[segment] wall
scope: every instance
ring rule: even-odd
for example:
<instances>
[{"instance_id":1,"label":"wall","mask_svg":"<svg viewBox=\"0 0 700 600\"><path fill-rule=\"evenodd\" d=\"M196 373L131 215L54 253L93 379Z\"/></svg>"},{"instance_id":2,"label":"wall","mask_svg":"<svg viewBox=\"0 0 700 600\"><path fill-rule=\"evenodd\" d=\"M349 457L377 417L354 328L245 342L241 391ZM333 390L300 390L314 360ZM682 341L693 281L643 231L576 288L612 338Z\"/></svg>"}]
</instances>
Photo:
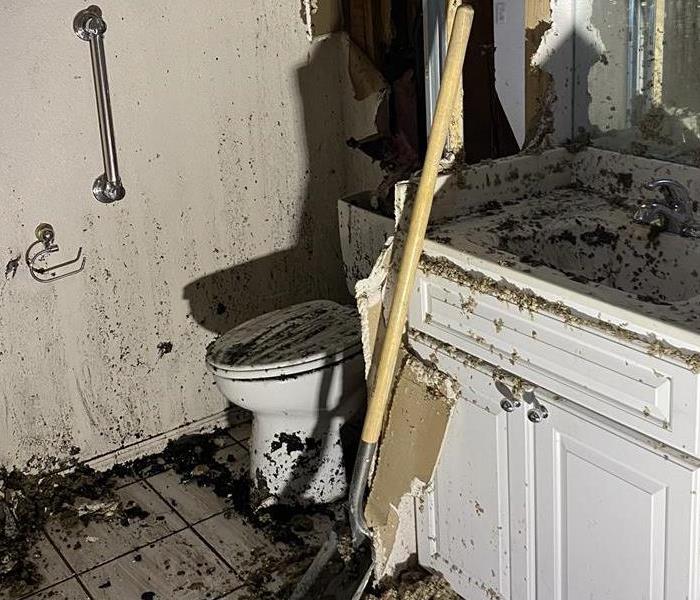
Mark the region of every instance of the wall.
<instances>
[{"instance_id":1,"label":"wall","mask_svg":"<svg viewBox=\"0 0 700 600\"><path fill-rule=\"evenodd\" d=\"M88 46L73 35L72 18L86 2L15 0L0 7L2 111L0 115L0 195L4 214L0 222L0 266L20 255L33 240L34 227L43 220L53 224L64 257L82 245L88 261L84 273L50 284L34 283L22 261L16 275L0 276L0 463L40 468L74 453L80 459L98 456L202 419L215 418L226 405L203 366L205 347L216 335L247 318L288 303L318 297L347 299L337 236L336 198L371 185L378 173L345 147L345 138L371 133L377 98L355 103L347 78L347 44L340 34L309 44L297 3L170 0L164 3L106 0L100 2L108 27L105 41L120 166L127 195L119 204L101 205L93 199L89 187L102 168Z\"/></svg>"}]
</instances>

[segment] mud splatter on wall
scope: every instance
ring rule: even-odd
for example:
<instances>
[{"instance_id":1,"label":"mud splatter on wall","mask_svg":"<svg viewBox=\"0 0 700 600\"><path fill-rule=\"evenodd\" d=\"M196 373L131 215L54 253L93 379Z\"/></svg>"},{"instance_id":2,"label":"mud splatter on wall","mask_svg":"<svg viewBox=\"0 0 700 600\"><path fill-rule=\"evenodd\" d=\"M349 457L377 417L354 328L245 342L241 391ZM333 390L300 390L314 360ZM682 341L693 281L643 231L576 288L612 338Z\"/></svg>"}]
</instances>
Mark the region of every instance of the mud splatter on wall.
<instances>
[{"instance_id":1,"label":"mud splatter on wall","mask_svg":"<svg viewBox=\"0 0 700 600\"><path fill-rule=\"evenodd\" d=\"M99 205L89 190L102 167L88 46L72 34L72 18L80 6L64 1L47 4L35 0L6 2L0 9L0 33L5 41L0 79L6 94L0 121L0 190L4 211L0 226L5 266L32 242L34 226L43 221L53 223L61 249L68 254L82 245L88 261L84 273L46 286L32 281L23 263L0 283L0 464L44 467L49 457L63 458L79 449L79 458L93 457L213 415L226 407L203 366L204 350L209 340L242 320L289 303L319 297L344 300L346 292L337 237L336 200L342 194L370 186L376 173L364 157L345 148L344 139L372 132L377 98L355 102L347 77L347 43L340 33L309 45L296 3L211 1L204 4L176 0L155 4L106 0L100 3L108 25L105 42L120 166L127 196L115 205ZM25 33L35 28L40 13L43 33L29 46Z\"/></svg>"}]
</instances>

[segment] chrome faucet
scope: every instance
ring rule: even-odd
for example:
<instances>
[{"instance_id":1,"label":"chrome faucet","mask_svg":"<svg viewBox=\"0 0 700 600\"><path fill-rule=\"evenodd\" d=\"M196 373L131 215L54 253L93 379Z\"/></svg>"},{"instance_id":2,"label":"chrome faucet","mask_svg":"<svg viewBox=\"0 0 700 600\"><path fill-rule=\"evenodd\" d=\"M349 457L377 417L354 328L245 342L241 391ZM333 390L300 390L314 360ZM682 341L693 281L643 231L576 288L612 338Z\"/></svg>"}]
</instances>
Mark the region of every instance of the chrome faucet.
<instances>
[{"instance_id":1,"label":"chrome faucet","mask_svg":"<svg viewBox=\"0 0 700 600\"><path fill-rule=\"evenodd\" d=\"M700 237L700 226L694 221L693 204L688 191L681 183L672 179L660 178L646 183L644 187L649 190L659 189L662 193L663 198L657 201L647 202L642 202L632 218L634 222L658 227L660 229L667 232L687 237Z\"/></svg>"}]
</instances>

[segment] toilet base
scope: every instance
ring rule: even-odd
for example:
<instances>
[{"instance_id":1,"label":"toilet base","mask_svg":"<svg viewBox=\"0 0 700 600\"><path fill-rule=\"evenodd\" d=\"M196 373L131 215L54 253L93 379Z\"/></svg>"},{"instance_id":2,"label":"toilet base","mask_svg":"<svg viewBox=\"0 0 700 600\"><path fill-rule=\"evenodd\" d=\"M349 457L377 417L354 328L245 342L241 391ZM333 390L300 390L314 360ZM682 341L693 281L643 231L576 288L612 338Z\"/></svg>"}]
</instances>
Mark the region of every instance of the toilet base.
<instances>
[{"instance_id":1,"label":"toilet base","mask_svg":"<svg viewBox=\"0 0 700 600\"><path fill-rule=\"evenodd\" d=\"M253 412L253 425L249 444L250 453L251 502L255 506L278 504L302 505L332 503L344 499L348 490L348 470L345 465L345 459L354 457L360 429L344 426L363 413L366 402L363 354L359 352L338 362L334 362L317 369L283 377L244 377L245 373L234 373L215 369L216 384L230 403ZM354 430L354 435L345 435Z\"/></svg>"},{"instance_id":2,"label":"toilet base","mask_svg":"<svg viewBox=\"0 0 700 600\"><path fill-rule=\"evenodd\" d=\"M284 504L306 505L331 503L344 499L348 490L348 475L344 461L344 451L341 430L347 421L347 417L328 414L315 415L301 414L258 414L254 415L250 446L250 473L252 484L252 498L255 505ZM348 399L347 405L355 407L361 400Z\"/></svg>"}]
</instances>

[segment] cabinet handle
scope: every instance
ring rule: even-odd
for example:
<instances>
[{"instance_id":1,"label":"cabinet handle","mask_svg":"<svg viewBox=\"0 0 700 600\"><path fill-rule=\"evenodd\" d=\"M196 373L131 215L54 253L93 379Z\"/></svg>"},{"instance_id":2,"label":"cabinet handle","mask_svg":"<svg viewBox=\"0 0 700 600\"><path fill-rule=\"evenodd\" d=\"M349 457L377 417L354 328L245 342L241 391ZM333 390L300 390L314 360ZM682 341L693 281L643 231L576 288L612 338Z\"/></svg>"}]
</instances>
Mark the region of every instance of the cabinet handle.
<instances>
[{"instance_id":1,"label":"cabinet handle","mask_svg":"<svg viewBox=\"0 0 700 600\"><path fill-rule=\"evenodd\" d=\"M521 400L514 395L505 383L501 381L495 381L495 386L499 392L504 396L500 403L501 408L506 412L512 412L521 406Z\"/></svg>"},{"instance_id":2,"label":"cabinet handle","mask_svg":"<svg viewBox=\"0 0 700 600\"><path fill-rule=\"evenodd\" d=\"M548 417L548 409L540 403L537 398L535 392L535 387L531 385L528 385L524 387L522 396L524 401L531 406L527 413L528 419L533 423L539 423Z\"/></svg>"},{"instance_id":3,"label":"cabinet handle","mask_svg":"<svg viewBox=\"0 0 700 600\"><path fill-rule=\"evenodd\" d=\"M527 411L527 416L530 421L537 424L548 417L548 409L538 401L535 392L535 386L526 382L519 388L520 398L516 396L504 382L496 380L494 384L497 390L502 394L503 398L500 403L502 410L509 413L514 411L521 406L521 400L532 407Z\"/></svg>"},{"instance_id":4,"label":"cabinet handle","mask_svg":"<svg viewBox=\"0 0 700 600\"><path fill-rule=\"evenodd\" d=\"M539 423L548 417L548 411L545 406L538 403L535 407L529 409L527 413L528 419L533 423Z\"/></svg>"},{"instance_id":5,"label":"cabinet handle","mask_svg":"<svg viewBox=\"0 0 700 600\"><path fill-rule=\"evenodd\" d=\"M500 403L501 408L506 412L512 412L521 406L521 402L517 399L513 398L511 399L507 398L503 398Z\"/></svg>"}]
</instances>

